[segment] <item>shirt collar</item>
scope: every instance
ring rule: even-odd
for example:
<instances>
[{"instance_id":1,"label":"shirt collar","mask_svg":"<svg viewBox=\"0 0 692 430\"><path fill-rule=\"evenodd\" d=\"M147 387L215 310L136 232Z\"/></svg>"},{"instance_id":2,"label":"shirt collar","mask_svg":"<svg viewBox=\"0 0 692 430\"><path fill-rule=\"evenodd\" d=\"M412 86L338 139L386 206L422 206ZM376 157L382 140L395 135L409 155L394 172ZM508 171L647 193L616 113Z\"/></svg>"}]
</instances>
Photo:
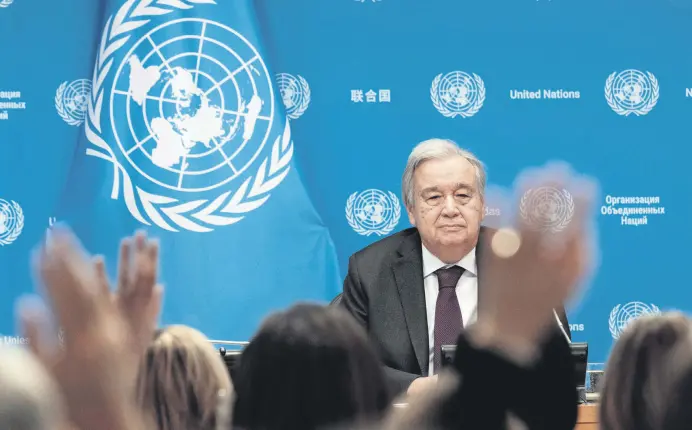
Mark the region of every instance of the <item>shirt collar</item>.
<instances>
[{"instance_id":1,"label":"shirt collar","mask_svg":"<svg viewBox=\"0 0 692 430\"><path fill-rule=\"evenodd\" d=\"M476 251L475 247L465 256L461 260L454 264L446 264L433 254L422 244L423 275L425 278L432 274L439 269L456 265L461 267L472 274L477 276Z\"/></svg>"}]
</instances>

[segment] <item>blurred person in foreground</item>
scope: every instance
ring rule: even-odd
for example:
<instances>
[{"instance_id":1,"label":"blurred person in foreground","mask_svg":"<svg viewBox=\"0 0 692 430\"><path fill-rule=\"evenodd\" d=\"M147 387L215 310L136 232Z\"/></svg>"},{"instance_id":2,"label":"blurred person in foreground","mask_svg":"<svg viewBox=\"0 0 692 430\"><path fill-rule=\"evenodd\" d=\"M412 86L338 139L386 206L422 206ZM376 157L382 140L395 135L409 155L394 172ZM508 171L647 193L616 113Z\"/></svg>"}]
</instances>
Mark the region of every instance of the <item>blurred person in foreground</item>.
<instances>
[{"instance_id":1,"label":"blurred person in foreground","mask_svg":"<svg viewBox=\"0 0 692 430\"><path fill-rule=\"evenodd\" d=\"M147 239L143 232L124 240L121 247L116 293L111 292L102 257L89 257L78 240L66 226L57 225L51 230L49 239L34 253L34 267L45 290L50 311L38 300L20 302L20 317L25 336L29 338L31 350L56 381L65 403L69 422L79 429L118 430L139 430L152 427L134 400L136 377L139 363L153 335L160 307L161 287L157 284L158 272L158 243ZM51 324L52 319L64 332L64 347L55 347L48 333L57 331Z\"/></svg>"},{"instance_id":2,"label":"blurred person in foreground","mask_svg":"<svg viewBox=\"0 0 692 430\"><path fill-rule=\"evenodd\" d=\"M143 358L138 376L137 391L137 399L144 412L154 420L158 430L204 430L229 429L231 408L232 384L227 368L214 347L202 333L189 327L176 325L157 331Z\"/></svg>"},{"instance_id":3,"label":"blurred person in foreground","mask_svg":"<svg viewBox=\"0 0 692 430\"><path fill-rule=\"evenodd\" d=\"M692 365L692 326L690 321L683 313L671 312L658 315L643 316L628 324L616 343L606 365L606 372L600 399L600 424L602 430L658 430L678 428L692 429L692 414L688 413L692 390L692 386L687 386L691 380L684 372ZM681 420L684 415L687 419Z\"/></svg>"},{"instance_id":4,"label":"blurred person in foreground","mask_svg":"<svg viewBox=\"0 0 692 430\"><path fill-rule=\"evenodd\" d=\"M378 421L391 403L384 377L377 357L368 342L366 335L350 316L340 309L300 303L283 312L277 312L267 318L244 351L234 382L237 398L233 412L235 428L246 430L281 430L288 429L315 430L337 425Z\"/></svg>"},{"instance_id":5,"label":"blurred person in foreground","mask_svg":"<svg viewBox=\"0 0 692 430\"><path fill-rule=\"evenodd\" d=\"M441 373L439 388L410 397L409 408L393 414L384 426L386 430L514 429L559 430L573 429L577 420L577 396L570 351L564 339L555 335L553 309L569 299L593 269L596 234L592 211L597 184L588 178L575 175L566 165L552 164L542 169L530 171L520 180L516 195L522 195L527 188L550 186L568 190L574 198L575 213L567 228L558 232L539 229L519 217L511 227L501 229L481 242L483 263L492 266L493 270L488 272L484 288L479 290L478 322L463 332L458 340L454 365ZM532 202L526 210L539 210L539 202ZM520 203L518 198L513 207L518 211Z\"/></svg>"},{"instance_id":6,"label":"blurred person in foreground","mask_svg":"<svg viewBox=\"0 0 692 430\"><path fill-rule=\"evenodd\" d=\"M0 346L0 429L23 430L66 430L67 426L61 397L57 386L48 372L36 359L31 353L22 348L5 346Z\"/></svg>"},{"instance_id":7,"label":"blurred person in foreground","mask_svg":"<svg viewBox=\"0 0 692 430\"><path fill-rule=\"evenodd\" d=\"M480 225L484 216L486 177L484 166L477 157L448 140L432 139L418 144L410 154L402 178L402 194L410 222L414 226L380 240L351 256L344 284L342 304L367 331L380 355L392 390L397 393L404 392L413 393L434 386L441 367L441 346L455 344L460 333L475 323L484 297L481 293L495 268L490 260L486 265L479 244L491 237L495 230ZM555 303L555 309L566 336L570 337L568 320L562 303ZM562 336L554 320L554 335Z\"/></svg>"},{"instance_id":8,"label":"blurred person in foreground","mask_svg":"<svg viewBox=\"0 0 692 430\"><path fill-rule=\"evenodd\" d=\"M692 410L689 406L692 401L692 356L692 339L690 339L690 331L688 331L687 339L681 339L671 360L670 368L667 373L667 377L672 380L672 385L667 393L663 422L660 430L685 430L689 429L692 422Z\"/></svg>"}]
</instances>

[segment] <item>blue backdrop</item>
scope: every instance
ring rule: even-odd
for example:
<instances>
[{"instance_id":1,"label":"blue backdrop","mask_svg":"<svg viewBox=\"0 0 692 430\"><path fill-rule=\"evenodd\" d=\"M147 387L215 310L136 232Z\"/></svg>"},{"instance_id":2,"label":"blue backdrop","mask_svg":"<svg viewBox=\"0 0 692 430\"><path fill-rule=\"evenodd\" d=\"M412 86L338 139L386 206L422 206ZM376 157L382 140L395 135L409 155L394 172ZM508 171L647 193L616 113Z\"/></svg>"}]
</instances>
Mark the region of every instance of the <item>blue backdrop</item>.
<instances>
[{"instance_id":1,"label":"blue backdrop","mask_svg":"<svg viewBox=\"0 0 692 430\"><path fill-rule=\"evenodd\" d=\"M349 255L385 235L409 227L400 196L400 179L408 153L417 142L433 137L451 138L477 154L487 164L490 184L509 187L520 170L558 158L601 180L602 200L599 205L601 264L582 302L568 312L575 340L590 342L590 362L603 361L626 321L643 313L692 308L692 295L684 286L683 246L692 236L682 217L690 212L686 116L692 109L692 56L688 47L692 1L610 0L504 0L497 2L390 0L123 0L95 1L0 0L0 333L14 333L14 299L33 290L28 257L53 218L71 224L91 252L105 254L113 275L119 238L142 226L161 240L163 280L166 286L163 322L192 324L213 338L246 340L267 313L301 299L329 301L339 291ZM559 218L569 217L569 195L552 193ZM490 204L486 211L489 224L505 209Z\"/></svg>"}]
</instances>

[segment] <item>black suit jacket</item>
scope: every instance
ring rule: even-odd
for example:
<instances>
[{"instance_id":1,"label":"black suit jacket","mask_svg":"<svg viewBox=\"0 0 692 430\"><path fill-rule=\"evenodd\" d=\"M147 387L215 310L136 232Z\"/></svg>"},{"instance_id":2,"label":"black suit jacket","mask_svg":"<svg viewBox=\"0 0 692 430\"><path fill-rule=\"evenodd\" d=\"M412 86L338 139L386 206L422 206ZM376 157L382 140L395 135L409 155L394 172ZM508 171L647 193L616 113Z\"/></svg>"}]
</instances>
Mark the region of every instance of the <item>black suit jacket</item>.
<instances>
[{"instance_id":1,"label":"black suit jacket","mask_svg":"<svg viewBox=\"0 0 692 430\"><path fill-rule=\"evenodd\" d=\"M429 345L422 262L422 243L417 229L409 228L374 243L350 257L348 272L344 283L342 305L367 331L383 362L388 381L394 395L405 391L413 380L421 376L428 376ZM482 288L484 268L477 247L478 289ZM569 336L569 325L563 308L556 310ZM483 239L484 235L491 234L492 230L481 226L479 241Z\"/></svg>"}]
</instances>

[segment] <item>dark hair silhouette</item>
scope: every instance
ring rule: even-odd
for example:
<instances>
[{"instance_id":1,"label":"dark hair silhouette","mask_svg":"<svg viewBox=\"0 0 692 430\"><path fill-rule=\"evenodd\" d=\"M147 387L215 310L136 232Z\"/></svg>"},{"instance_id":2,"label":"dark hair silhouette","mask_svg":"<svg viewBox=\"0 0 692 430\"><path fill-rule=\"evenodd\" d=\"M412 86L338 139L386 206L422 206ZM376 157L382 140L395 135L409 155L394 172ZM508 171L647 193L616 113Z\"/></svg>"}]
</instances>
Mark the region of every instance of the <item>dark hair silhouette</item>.
<instances>
[{"instance_id":1,"label":"dark hair silhouette","mask_svg":"<svg viewBox=\"0 0 692 430\"><path fill-rule=\"evenodd\" d=\"M677 381L681 363L689 362L692 355L690 344L690 320L680 313L674 312L665 314L641 317L629 324L615 345L608 361L606 369L605 380L600 399L600 420L602 430L638 430L661 429L666 411L673 403L670 395Z\"/></svg>"},{"instance_id":2,"label":"dark hair silhouette","mask_svg":"<svg viewBox=\"0 0 692 430\"><path fill-rule=\"evenodd\" d=\"M291 429L310 430L343 423L362 422L378 418L389 405L390 400L383 372L378 359L361 327L350 316L340 309L300 303L284 312L275 313L266 320L244 351L234 383L237 395L233 416L235 427L249 430L278 430Z\"/></svg>"}]
</instances>

